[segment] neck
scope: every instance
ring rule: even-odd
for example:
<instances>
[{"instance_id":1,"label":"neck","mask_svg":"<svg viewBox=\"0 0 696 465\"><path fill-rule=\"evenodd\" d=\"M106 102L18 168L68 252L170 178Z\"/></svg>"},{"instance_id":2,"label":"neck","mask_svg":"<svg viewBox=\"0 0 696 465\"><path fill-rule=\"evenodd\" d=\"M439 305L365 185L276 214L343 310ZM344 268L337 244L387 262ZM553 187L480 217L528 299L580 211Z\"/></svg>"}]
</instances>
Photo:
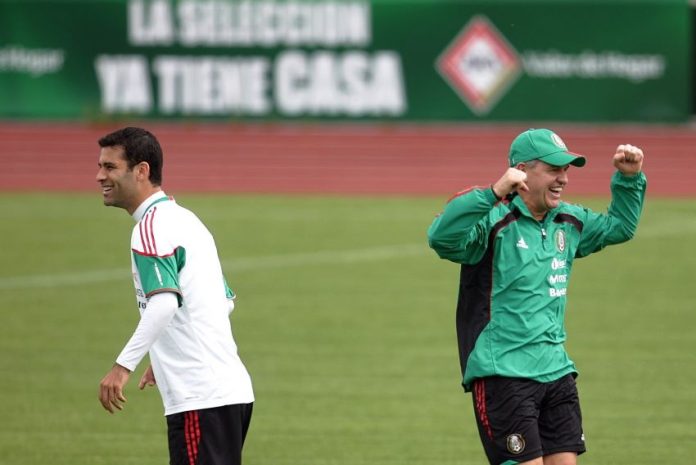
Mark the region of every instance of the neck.
<instances>
[{"instance_id":1,"label":"neck","mask_svg":"<svg viewBox=\"0 0 696 465\"><path fill-rule=\"evenodd\" d=\"M522 199L530 213L536 220L540 221L544 219L549 210L546 208L537 208L529 196L524 192L523 191L519 192L520 199Z\"/></svg>"},{"instance_id":2,"label":"neck","mask_svg":"<svg viewBox=\"0 0 696 465\"><path fill-rule=\"evenodd\" d=\"M156 193L162 190L160 186L149 186L149 187L142 189L136 199L131 204L127 209L128 212L131 216L143 202L151 196Z\"/></svg>"}]
</instances>

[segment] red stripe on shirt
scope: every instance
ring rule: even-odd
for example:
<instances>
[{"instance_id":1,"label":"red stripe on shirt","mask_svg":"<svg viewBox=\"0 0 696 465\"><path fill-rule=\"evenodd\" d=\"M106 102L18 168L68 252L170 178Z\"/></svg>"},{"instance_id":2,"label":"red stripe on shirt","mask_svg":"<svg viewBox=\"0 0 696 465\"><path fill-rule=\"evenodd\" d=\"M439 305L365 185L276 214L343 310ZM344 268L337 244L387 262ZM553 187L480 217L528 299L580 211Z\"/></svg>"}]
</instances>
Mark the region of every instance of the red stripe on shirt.
<instances>
[{"instance_id":1,"label":"red stripe on shirt","mask_svg":"<svg viewBox=\"0 0 696 465\"><path fill-rule=\"evenodd\" d=\"M144 220L139 221L139 228L141 243L146 254L151 255L152 253L150 250L149 245L146 240L147 236L144 232L145 225L144 224Z\"/></svg>"},{"instance_id":2,"label":"red stripe on shirt","mask_svg":"<svg viewBox=\"0 0 696 465\"><path fill-rule=\"evenodd\" d=\"M140 251L136 249L132 248L131 251L141 256L152 257L167 258L172 256L176 254L176 252L179 247L178 247L170 253L169 254L161 255L154 254L148 253L145 251Z\"/></svg>"},{"instance_id":3,"label":"red stripe on shirt","mask_svg":"<svg viewBox=\"0 0 696 465\"><path fill-rule=\"evenodd\" d=\"M446 203L449 203L456 198L477 189L487 189L490 187L480 186L473 186L458 192L457 192L448 199Z\"/></svg>"},{"instance_id":4,"label":"red stripe on shirt","mask_svg":"<svg viewBox=\"0 0 696 465\"><path fill-rule=\"evenodd\" d=\"M157 252L157 250L153 229L153 225L154 217L157 207L154 207L151 212L149 218L150 219L149 224L149 228L147 228L149 232L151 243L153 250L153 252L156 256Z\"/></svg>"}]
</instances>

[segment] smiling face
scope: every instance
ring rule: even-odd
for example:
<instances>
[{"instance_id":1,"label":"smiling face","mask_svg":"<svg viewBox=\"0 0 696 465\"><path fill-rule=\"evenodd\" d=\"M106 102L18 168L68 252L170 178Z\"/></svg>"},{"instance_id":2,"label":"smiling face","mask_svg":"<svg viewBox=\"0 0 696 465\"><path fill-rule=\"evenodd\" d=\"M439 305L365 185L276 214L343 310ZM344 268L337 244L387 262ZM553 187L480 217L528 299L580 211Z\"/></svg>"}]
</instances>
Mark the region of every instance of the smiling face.
<instances>
[{"instance_id":1,"label":"smiling face","mask_svg":"<svg viewBox=\"0 0 696 465\"><path fill-rule=\"evenodd\" d=\"M526 172L527 178L526 183L529 189L528 193L520 189L519 194L535 218L539 220L543 219L547 212L559 206L561 199L561 194L568 181L568 173L569 165L561 166L553 166L539 160L531 162L521 163L516 167Z\"/></svg>"},{"instance_id":2,"label":"smiling face","mask_svg":"<svg viewBox=\"0 0 696 465\"><path fill-rule=\"evenodd\" d=\"M132 168L128 168L128 163L125 157L123 148L119 146L101 147L98 163L99 168L95 179L101 185L104 205L125 208L131 215L144 199L142 192L142 174L144 162L136 165Z\"/></svg>"}]
</instances>

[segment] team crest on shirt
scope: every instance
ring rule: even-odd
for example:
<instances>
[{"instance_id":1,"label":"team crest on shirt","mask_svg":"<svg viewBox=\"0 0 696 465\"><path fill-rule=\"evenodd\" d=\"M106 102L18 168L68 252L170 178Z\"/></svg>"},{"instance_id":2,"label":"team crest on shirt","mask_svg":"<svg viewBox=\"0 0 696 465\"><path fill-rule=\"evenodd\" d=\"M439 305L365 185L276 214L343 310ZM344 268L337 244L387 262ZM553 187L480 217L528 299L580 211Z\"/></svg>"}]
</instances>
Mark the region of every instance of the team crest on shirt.
<instances>
[{"instance_id":1,"label":"team crest on shirt","mask_svg":"<svg viewBox=\"0 0 696 465\"><path fill-rule=\"evenodd\" d=\"M506 442L508 451L513 454L518 454L522 453L525 449L526 444L524 439L521 434L511 434L507 436Z\"/></svg>"},{"instance_id":2,"label":"team crest on shirt","mask_svg":"<svg viewBox=\"0 0 696 465\"><path fill-rule=\"evenodd\" d=\"M563 230L558 230L555 234L555 244L557 251L561 253L564 252L566 245L566 239L565 234Z\"/></svg>"}]
</instances>

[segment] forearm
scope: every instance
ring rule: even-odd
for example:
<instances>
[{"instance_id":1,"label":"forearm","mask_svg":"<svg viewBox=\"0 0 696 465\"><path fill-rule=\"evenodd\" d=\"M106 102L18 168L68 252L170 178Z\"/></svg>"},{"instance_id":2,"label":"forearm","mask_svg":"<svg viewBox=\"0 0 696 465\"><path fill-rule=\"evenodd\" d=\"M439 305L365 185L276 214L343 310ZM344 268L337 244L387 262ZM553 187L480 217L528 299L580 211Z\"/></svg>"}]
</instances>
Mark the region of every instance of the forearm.
<instances>
[{"instance_id":1,"label":"forearm","mask_svg":"<svg viewBox=\"0 0 696 465\"><path fill-rule=\"evenodd\" d=\"M635 233L641 214L646 184L644 175L640 173L634 176L626 176L617 172L613 177L611 185L612 199L607 214L596 213L588 209L584 210L585 214L583 218L584 227L581 242L576 253L576 257L583 257L600 250L607 246L625 242L632 238Z\"/></svg>"},{"instance_id":2,"label":"forearm","mask_svg":"<svg viewBox=\"0 0 696 465\"><path fill-rule=\"evenodd\" d=\"M617 171L613 176L611 185L612 195L612 200L608 210L608 214L613 220L613 235L617 242L622 242L631 239L636 232L638 224L642 211L646 189L647 181L645 176L642 172L632 176L626 176Z\"/></svg>"},{"instance_id":3,"label":"forearm","mask_svg":"<svg viewBox=\"0 0 696 465\"><path fill-rule=\"evenodd\" d=\"M178 306L176 294L169 292L152 295L148 301L146 310L142 314L139 324L130 339L117 358L116 363L132 371L133 371L172 319Z\"/></svg>"},{"instance_id":4,"label":"forearm","mask_svg":"<svg viewBox=\"0 0 696 465\"><path fill-rule=\"evenodd\" d=\"M457 261L465 258L464 250L469 243L475 241L481 235L475 230L481 221L491 210L498 200L491 188L477 188L453 199L448 203L443 211L433 222L428 230L428 238L430 247L434 249L440 257Z\"/></svg>"}]
</instances>

